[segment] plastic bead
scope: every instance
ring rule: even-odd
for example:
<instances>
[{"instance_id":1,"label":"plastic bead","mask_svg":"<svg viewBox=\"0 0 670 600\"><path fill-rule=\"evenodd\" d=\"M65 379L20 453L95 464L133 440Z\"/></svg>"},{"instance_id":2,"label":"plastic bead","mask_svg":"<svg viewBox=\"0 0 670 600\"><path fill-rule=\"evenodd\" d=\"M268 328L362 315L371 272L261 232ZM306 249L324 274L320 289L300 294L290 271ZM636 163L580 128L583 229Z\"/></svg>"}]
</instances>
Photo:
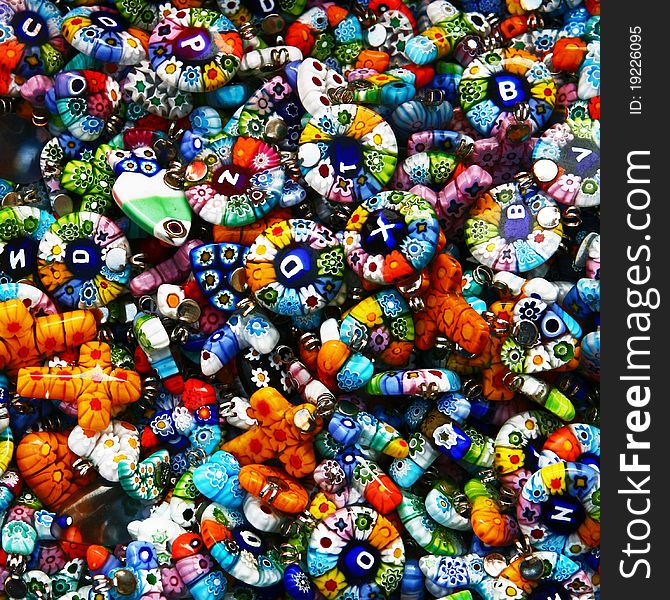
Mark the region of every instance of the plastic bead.
<instances>
[{"instance_id":1,"label":"plastic bead","mask_svg":"<svg viewBox=\"0 0 670 600\"><path fill-rule=\"evenodd\" d=\"M112 195L117 204L129 218L147 232L163 242L176 246L182 245L187 239L191 225L191 212L183 191L171 188L165 181L166 170L160 168L154 150L146 146L139 146L130 151L118 150L108 152L107 159L116 177L112 190Z\"/></svg>"},{"instance_id":2,"label":"plastic bead","mask_svg":"<svg viewBox=\"0 0 670 600\"><path fill-rule=\"evenodd\" d=\"M205 545L224 571L240 581L249 585L261 587L268 587L277 583L281 578L282 574L275 560L267 554L268 546L258 534L247 526L242 515L228 510L222 510L215 504L211 504L203 513L201 520L202 537Z\"/></svg>"},{"instance_id":3,"label":"plastic bead","mask_svg":"<svg viewBox=\"0 0 670 600\"><path fill-rule=\"evenodd\" d=\"M459 93L462 99L462 107L468 119L474 128L483 135L489 135L498 117L512 111L513 107L519 103L526 103L530 112L531 133L543 126L552 114L556 95L556 86L549 70L536 56L527 52L509 49L507 50L493 50L478 57L470 63L464 72L459 85ZM490 62L498 65L495 75L491 73L487 66Z\"/></svg>"},{"instance_id":4,"label":"plastic bead","mask_svg":"<svg viewBox=\"0 0 670 600\"><path fill-rule=\"evenodd\" d=\"M565 123L554 125L543 134L534 148L532 172L535 178L545 191L561 204L583 207L599 206L600 202L600 171L599 167L600 149L600 122L590 118L586 111L584 102L576 102L570 108Z\"/></svg>"},{"instance_id":5,"label":"plastic bead","mask_svg":"<svg viewBox=\"0 0 670 600\"><path fill-rule=\"evenodd\" d=\"M388 519L365 507L347 507L334 512L317 525L310 539L307 557L307 566L317 588L327 597L335 597L341 593L360 594L364 598L375 591L385 595L394 591L399 585L405 558L404 546L396 529Z\"/></svg>"},{"instance_id":6,"label":"plastic bead","mask_svg":"<svg viewBox=\"0 0 670 600\"><path fill-rule=\"evenodd\" d=\"M281 149L296 151L301 130L300 118L304 115L304 110L297 94L296 86L292 84L287 76L279 74L270 79L251 95L236 114L226 125L226 132L232 135L240 135L258 138L270 143L277 143Z\"/></svg>"},{"instance_id":7,"label":"plastic bead","mask_svg":"<svg viewBox=\"0 0 670 600\"><path fill-rule=\"evenodd\" d=\"M212 597L218 600L223 597L228 586L222 572L213 568L213 562L204 546L202 540L198 535L191 533L186 533L177 537L172 544L172 554L179 575L193 597L197 600L204 600Z\"/></svg>"},{"instance_id":8,"label":"plastic bead","mask_svg":"<svg viewBox=\"0 0 670 600\"><path fill-rule=\"evenodd\" d=\"M545 440L562 425L561 421L552 414L541 411L527 411L514 416L507 420L500 429L494 443L494 466L502 483L518 492L529 477L538 467L540 457L538 452L537 445L541 440Z\"/></svg>"},{"instance_id":9,"label":"plastic bead","mask_svg":"<svg viewBox=\"0 0 670 600\"><path fill-rule=\"evenodd\" d=\"M237 137L222 137L208 145L188 166L185 175L187 199L193 210L202 218L211 223L229 226L247 225L262 217L279 203L285 187L285 175L279 153L272 147L257 139L241 136Z\"/></svg>"},{"instance_id":10,"label":"plastic bead","mask_svg":"<svg viewBox=\"0 0 670 600\"><path fill-rule=\"evenodd\" d=\"M17 298L0 303L0 342L0 365L10 375L15 375L21 367L38 365L42 359L67 350L71 350L93 339L96 334L96 322L93 314L86 311L76 311L33 318L23 302ZM18 335L22 328L31 331L31 335Z\"/></svg>"},{"instance_id":11,"label":"plastic bead","mask_svg":"<svg viewBox=\"0 0 670 600\"><path fill-rule=\"evenodd\" d=\"M102 6L80 6L65 14L62 25L63 36L73 47L84 54L102 62L124 65L136 65L146 58L148 35L140 29L128 25L121 15L114 9Z\"/></svg>"},{"instance_id":12,"label":"plastic bead","mask_svg":"<svg viewBox=\"0 0 670 600\"><path fill-rule=\"evenodd\" d=\"M103 134L105 124L116 110L121 98L121 94L118 84L109 76L103 73L89 70L74 70L56 74L54 78L53 90L53 101L57 112L61 120L70 133L82 141L95 141Z\"/></svg>"},{"instance_id":13,"label":"plastic bead","mask_svg":"<svg viewBox=\"0 0 670 600\"><path fill-rule=\"evenodd\" d=\"M561 552L570 557L579 555L598 545L600 538L600 479L599 472L591 467L582 464L562 462L545 466L531 476L523 487L517 506L517 519L522 532L529 535L532 545L538 549Z\"/></svg>"},{"instance_id":14,"label":"plastic bead","mask_svg":"<svg viewBox=\"0 0 670 600\"><path fill-rule=\"evenodd\" d=\"M419 369L394 372L390 371L375 375L366 388L367 392L373 395L415 395L434 394L459 390L461 383L457 374L451 371L443 369Z\"/></svg>"},{"instance_id":15,"label":"plastic bead","mask_svg":"<svg viewBox=\"0 0 670 600\"><path fill-rule=\"evenodd\" d=\"M193 483L201 494L214 501L230 508L238 508L243 502L243 493L239 485L238 475L241 467L235 457L227 452L220 451L213 454L206 463L197 467L193 473Z\"/></svg>"},{"instance_id":16,"label":"plastic bead","mask_svg":"<svg viewBox=\"0 0 670 600\"><path fill-rule=\"evenodd\" d=\"M370 355L391 366L399 367L407 364L414 345L415 332L413 319L408 305L399 293L391 288L377 293L363 300L348 311L340 326L340 339L350 347L361 347L362 352Z\"/></svg>"},{"instance_id":17,"label":"plastic bead","mask_svg":"<svg viewBox=\"0 0 670 600\"><path fill-rule=\"evenodd\" d=\"M535 296L522 298L515 305L511 321L513 332L502 345L501 354L503 364L515 373L535 373L560 368L566 370L575 368L579 353L579 340L582 336L582 330L578 323L557 304L547 304Z\"/></svg>"},{"instance_id":18,"label":"plastic bead","mask_svg":"<svg viewBox=\"0 0 670 600\"><path fill-rule=\"evenodd\" d=\"M279 511L292 514L299 513L304 510L308 502L308 494L297 481L276 468L263 465L246 465L240 469L239 476L240 486L251 494L258 496L263 502L275 508Z\"/></svg>"},{"instance_id":19,"label":"plastic bead","mask_svg":"<svg viewBox=\"0 0 670 600\"><path fill-rule=\"evenodd\" d=\"M66 306L81 308L104 306L119 296L123 291L130 277L130 247L128 241L116 224L106 217L90 212L80 212L67 215L53 223L40 242L38 253L38 272L44 287Z\"/></svg>"},{"instance_id":20,"label":"plastic bead","mask_svg":"<svg viewBox=\"0 0 670 600\"><path fill-rule=\"evenodd\" d=\"M260 312L252 311L245 316L237 315L231 317L223 328L218 330L208 338L202 349L201 356L201 368L204 375L212 375L221 370L223 366L238 354L241 350L251 347L264 354L269 353L276 345L279 339L279 333L269 321Z\"/></svg>"},{"instance_id":21,"label":"plastic bead","mask_svg":"<svg viewBox=\"0 0 670 600\"><path fill-rule=\"evenodd\" d=\"M562 233L561 215L553 200L541 191L529 190L525 191L516 183L497 186L478 199L471 209L465 228L465 239L475 258L484 265L501 270L516 272L525 272L539 267L555 253L559 246Z\"/></svg>"},{"instance_id":22,"label":"plastic bead","mask_svg":"<svg viewBox=\"0 0 670 600\"><path fill-rule=\"evenodd\" d=\"M416 346L421 349L427 349L435 343L438 333L444 335L457 343L467 352L477 355L482 353L489 338L489 327L485 320L473 309L468 304L461 292L462 272L459 262L445 252L436 257L430 275L431 286L424 299L425 309L415 316L416 330Z\"/></svg>"},{"instance_id":23,"label":"plastic bead","mask_svg":"<svg viewBox=\"0 0 670 600\"><path fill-rule=\"evenodd\" d=\"M62 16L57 6L49 2L37 2L28 1L13 4L3 3L1 21L5 32L0 51L3 57L3 80L0 86L0 96L18 96L25 86L24 81L32 76L40 74L51 75L63 67L67 49L61 33ZM14 48L20 48L19 52L9 53Z\"/></svg>"},{"instance_id":24,"label":"plastic bead","mask_svg":"<svg viewBox=\"0 0 670 600\"><path fill-rule=\"evenodd\" d=\"M405 489L403 493L403 499L397 510L400 518L406 530L417 543L427 551L443 556L451 556L460 555L465 552L465 547L460 533L442 526L428 516L423 500Z\"/></svg>"},{"instance_id":25,"label":"plastic bead","mask_svg":"<svg viewBox=\"0 0 670 600\"><path fill-rule=\"evenodd\" d=\"M136 462L139 458L140 448L139 433L135 427L129 423L113 419L105 430L97 432L86 430L79 426L75 427L70 433L68 439L68 447L80 457L89 461L100 475L109 481L119 481L118 464L120 460L128 459Z\"/></svg>"},{"instance_id":26,"label":"plastic bead","mask_svg":"<svg viewBox=\"0 0 670 600\"><path fill-rule=\"evenodd\" d=\"M333 103L328 91L347 85L346 79L337 71L319 60L312 58L305 58L297 68L296 81L297 90L300 101L308 114L315 115L323 108L329 106Z\"/></svg>"},{"instance_id":27,"label":"plastic bead","mask_svg":"<svg viewBox=\"0 0 670 600\"><path fill-rule=\"evenodd\" d=\"M47 507L57 511L66 506L71 496L81 488L92 481L95 475L94 470L83 474L73 466L79 457L68 449L66 434L54 432L29 433L21 440L16 449L16 459L19 470L26 484Z\"/></svg>"}]
</instances>

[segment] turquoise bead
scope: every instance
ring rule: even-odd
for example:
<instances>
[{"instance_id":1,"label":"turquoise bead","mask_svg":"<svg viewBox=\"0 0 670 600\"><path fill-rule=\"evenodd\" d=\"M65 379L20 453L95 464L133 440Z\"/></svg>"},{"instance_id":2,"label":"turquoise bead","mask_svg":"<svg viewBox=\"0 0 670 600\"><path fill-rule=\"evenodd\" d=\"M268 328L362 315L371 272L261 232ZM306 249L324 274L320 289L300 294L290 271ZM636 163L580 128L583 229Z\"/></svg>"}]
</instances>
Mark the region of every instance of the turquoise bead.
<instances>
[{"instance_id":1,"label":"turquoise bead","mask_svg":"<svg viewBox=\"0 0 670 600\"><path fill-rule=\"evenodd\" d=\"M30 555L34 550L37 537L35 529L28 524L22 521L12 521L5 524L2 529L2 546L4 551L9 554L20 554L26 556Z\"/></svg>"},{"instance_id":2,"label":"turquoise bead","mask_svg":"<svg viewBox=\"0 0 670 600\"><path fill-rule=\"evenodd\" d=\"M238 474L241 467L236 458L230 453L223 451L218 451L212 455L206 463L196 468L193 473L193 483L200 493L212 500L229 508L237 508L241 506L244 498L244 493L239 484Z\"/></svg>"}]
</instances>

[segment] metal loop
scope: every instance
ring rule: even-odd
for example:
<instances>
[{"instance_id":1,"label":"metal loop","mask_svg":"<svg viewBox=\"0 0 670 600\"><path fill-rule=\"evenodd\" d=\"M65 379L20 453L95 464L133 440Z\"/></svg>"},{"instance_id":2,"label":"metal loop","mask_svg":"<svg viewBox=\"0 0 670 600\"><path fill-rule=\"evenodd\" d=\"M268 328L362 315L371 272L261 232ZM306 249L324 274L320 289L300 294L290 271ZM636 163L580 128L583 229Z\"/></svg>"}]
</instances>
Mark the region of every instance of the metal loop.
<instances>
[{"instance_id":1,"label":"metal loop","mask_svg":"<svg viewBox=\"0 0 670 600\"><path fill-rule=\"evenodd\" d=\"M499 292L501 298L508 298L512 297L512 289L504 282L499 280L493 282L493 288Z\"/></svg>"},{"instance_id":2,"label":"metal loop","mask_svg":"<svg viewBox=\"0 0 670 600\"><path fill-rule=\"evenodd\" d=\"M267 483L263 487L260 491L259 498L265 503L271 506L274 502L279 494L282 490L280 486L276 481L268 479Z\"/></svg>"},{"instance_id":3,"label":"metal loop","mask_svg":"<svg viewBox=\"0 0 670 600\"><path fill-rule=\"evenodd\" d=\"M290 60L290 55L287 48L275 48L270 51L270 64L262 65L260 70L264 72L275 71L284 67Z\"/></svg>"},{"instance_id":4,"label":"metal loop","mask_svg":"<svg viewBox=\"0 0 670 600\"><path fill-rule=\"evenodd\" d=\"M108 577L102 574L98 574L93 576L93 588L95 592L100 593L105 593L111 591L113 585L112 580Z\"/></svg>"},{"instance_id":5,"label":"metal loop","mask_svg":"<svg viewBox=\"0 0 670 600\"><path fill-rule=\"evenodd\" d=\"M500 318L494 313L489 311L485 311L482 316L485 320L489 326L492 335L497 336L505 335L509 332L510 328L510 323Z\"/></svg>"},{"instance_id":6,"label":"metal loop","mask_svg":"<svg viewBox=\"0 0 670 600\"><path fill-rule=\"evenodd\" d=\"M293 351L293 349L288 346L284 345L278 345L274 350L274 354L278 356L283 365L287 366L298 360Z\"/></svg>"},{"instance_id":7,"label":"metal loop","mask_svg":"<svg viewBox=\"0 0 670 600\"><path fill-rule=\"evenodd\" d=\"M475 147L474 143L468 143L465 139L461 139L456 150L456 157L459 161L463 162L467 160L471 156L474 151Z\"/></svg>"},{"instance_id":8,"label":"metal loop","mask_svg":"<svg viewBox=\"0 0 670 600\"><path fill-rule=\"evenodd\" d=\"M432 399L436 398L439 393L439 388L436 382L425 383L425 381L419 384L418 388L420 395L428 399Z\"/></svg>"},{"instance_id":9,"label":"metal loop","mask_svg":"<svg viewBox=\"0 0 670 600\"><path fill-rule=\"evenodd\" d=\"M252 40L257 34L255 26L250 22L246 22L238 27L238 31L242 38L248 41Z\"/></svg>"},{"instance_id":10,"label":"metal loop","mask_svg":"<svg viewBox=\"0 0 670 600\"><path fill-rule=\"evenodd\" d=\"M306 350L311 351L317 350L321 345L319 338L314 333L310 332L306 332L300 337L299 342Z\"/></svg>"},{"instance_id":11,"label":"metal loop","mask_svg":"<svg viewBox=\"0 0 670 600\"><path fill-rule=\"evenodd\" d=\"M87 459L80 458L73 462L73 467L78 474L83 477L91 469L92 465Z\"/></svg>"},{"instance_id":12,"label":"metal loop","mask_svg":"<svg viewBox=\"0 0 670 600\"><path fill-rule=\"evenodd\" d=\"M514 179L523 193L527 193L535 184L535 182L531 174L525 171L521 171L514 175Z\"/></svg>"},{"instance_id":13,"label":"metal loop","mask_svg":"<svg viewBox=\"0 0 670 600\"><path fill-rule=\"evenodd\" d=\"M480 264L473 269L472 273L472 277L475 282L479 285L491 285L493 281L494 273L492 269L484 265Z\"/></svg>"},{"instance_id":14,"label":"metal loop","mask_svg":"<svg viewBox=\"0 0 670 600\"><path fill-rule=\"evenodd\" d=\"M206 452L202 448L192 447L186 451L186 457L189 462L190 466L196 467L202 464L207 460L208 456Z\"/></svg>"},{"instance_id":15,"label":"metal loop","mask_svg":"<svg viewBox=\"0 0 670 600\"><path fill-rule=\"evenodd\" d=\"M523 384L523 378L516 374L510 371L509 371L503 376L502 381L503 385L509 389L516 392L520 390Z\"/></svg>"},{"instance_id":16,"label":"metal loop","mask_svg":"<svg viewBox=\"0 0 670 600\"><path fill-rule=\"evenodd\" d=\"M17 99L15 98L4 97L0 97L0 114L5 114L14 113L16 109L17 105Z\"/></svg>"},{"instance_id":17,"label":"metal loop","mask_svg":"<svg viewBox=\"0 0 670 600\"><path fill-rule=\"evenodd\" d=\"M563 212L562 219L562 223L567 227L578 227L582 222L581 212L579 208L574 206L571 206L566 208Z\"/></svg>"},{"instance_id":18,"label":"metal loop","mask_svg":"<svg viewBox=\"0 0 670 600\"><path fill-rule=\"evenodd\" d=\"M146 257L145 253L138 253L131 256L129 261L131 265L138 268L143 270L147 268Z\"/></svg>"},{"instance_id":19,"label":"metal loop","mask_svg":"<svg viewBox=\"0 0 670 600\"><path fill-rule=\"evenodd\" d=\"M144 295L139 298L138 303L140 309L145 313L157 315L158 313L158 308L156 300L152 296L148 295Z\"/></svg>"},{"instance_id":20,"label":"metal loop","mask_svg":"<svg viewBox=\"0 0 670 600\"><path fill-rule=\"evenodd\" d=\"M316 403L317 408L314 414L318 417L325 418L331 417L335 410L336 403L336 399L334 395L324 393L317 398Z\"/></svg>"},{"instance_id":21,"label":"metal loop","mask_svg":"<svg viewBox=\"0 0 670 600\"><path fill-rule=\"evenodd\" d=\"M489 484L497 482L497 477L493 469L484 469L479 472L477 476L484 485Z\"/></svg>"},{"instance_id":22,"label":"metal loop","mask_svg":"<svg viewBox=\"0 0 670 600\"><path fill-rule=\"evenodd\" d=\"M439 89L433 88L425 90L423 94L419 98L422 103L427 107L435 107L442 103L445 99L445 95L443 91Z\"/></svg>"},{"instance_id":23,"label":"metal loop","mask_svg":"<svg viewBox=\"0 0 670 600\"><path fill-rule=\"evenodd\" d=\"M463 382L462 387L463 392L469 400L475 399L481 396L483 392L482 386L475 379L469 379Z\"/></svg>"},{"instance_id":24,"label":"metal loop","mask_svg":"<svg viewBox=\"0 0 670 600\"><path fill-rule=\"evenodd\" d=\"M297 156L295 152L281 150L280 153L280 163L291 179L296 179L300 178L301 174Z\"/></svg>"},{"instance_id":25,"label":"metal loop","mask_svg":"<svg viewBox=\"0 0 670 600\"><path fill-rule=\"evenodd\" d=\"M513 110L513 115L516 121L520 123L527 121L530 117L530 108L528 104L524 102L519 102L514 105Z\"/></svg>"},{"instance_id":26,"label":"metal loop","mask_svg":"<svg viewBox=\"0 0 670 600\"><path fill-rule=\"evenodd\" d=\"M14 574L19 576L26 572L27 568L27 560L26 556L19 554L11 553L7 555L6 565L8 569Z\"/></svg>"}]
</instances>

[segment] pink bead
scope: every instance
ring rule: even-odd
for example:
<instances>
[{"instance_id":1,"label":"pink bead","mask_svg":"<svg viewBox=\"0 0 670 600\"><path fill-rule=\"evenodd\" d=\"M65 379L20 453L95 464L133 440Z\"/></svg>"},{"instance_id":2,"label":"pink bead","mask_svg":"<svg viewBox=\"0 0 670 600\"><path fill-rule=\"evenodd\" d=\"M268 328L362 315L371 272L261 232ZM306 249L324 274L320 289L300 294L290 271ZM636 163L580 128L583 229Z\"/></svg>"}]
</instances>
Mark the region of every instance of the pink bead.
<instances>
[{"instance_id":1,"label":"pink bead","mask_svg":"<svg viewBox=\"0 0 670 600\"><path fill-rule=\"evenodd\" d=\"M557 92L556 101L556 106L562 106L569 107L572 103L578 99L577 89L577 85L574 83L567 83L559 88Z\"/></svg>"},{"instance_id":2,"label":"pink bead","mask_svg":"<svg viewBox=\"0 0 670 600\"><path fill-rule=\"evenodd\" d=\"M212 570L213 563L211 558L202 554L197 554L181 558L176 563L176 567L179 574L183 581L187 586L199 580Z\"/></svg>"},{"instance_id":3,"label":"pink bead","mask_svg":"<svg viewBox=\"0 0 670 600\"><path fill-rule=\"evenodd\" d=\"M189 241L180 247L171 258L140 274L131 280L129 285L131 293L137 297L155 292L161 284L168 283L177 283L182 281L187 278L191 270L190 259L190 251L204 243L198 239Z\"/></svg>"},{"instance_id":4,"label":"pink bead","mask_svg":"<svg viewBox=\"0 0 670 600\"><path fill-rule=\"evenodd\" d=\"M58 542L47 542L43 541L38 544L38 548L37 564L39 569L49 575L53 575L64 567L68 559L65 553L60 546Z\"/></svg>"},{"instance_id":5,"label":"pink bead","mask_svg":"<svg viewBox=\"0 0 670 600\"><path fill-rule=\"evenodd\" d=\"M45 97L47 93L53 86L53 84L50 78L44 75L35 75L27 80L21 87L20 90L21 96L35 108L45 108Z\"/></svg>"},{"instance_id":6,"label":"pink bead","mask_svg":"<svg viewBox=\"0 0 670 600\"><path fill-rule=\"evenodd\" d=\"M29 507L24 505L16 505L9 508L7 512L7 516L6 521L22 521L31 525L32 525L34 513L36 512L35 509Z\"/></svg>"},{"instance_id":7,"label":"pink bead","mask_svg":"<svg viewBox=\"0 0 670 600\"><path fill-rule=\"evenodd\" d=\"M347 78L349 82L365 78L369 76L380 74L375 69L367 68L359 68L353 70L348 73Z\"/></svg>"},{"instance_id":8,"label":"pink bead","mask_svg":"<svg viewBox=\"0 0 670 600\"><path fill-rule=\"evenodd\" d=\"M487 171L476 165L471 165L448 183L438 194L437 210L440 217L443 221L443 231L448 238L453 237L461 231L468 214L468 208L485 192L492 186L493 179Z\"/></svg>"},{"instance_id":9,"label":"pink bead","mask_svg":"<svg viewBox=\"0 0 670 600\"><path fill-rule=\"evenodd\" d=\"M177 600L186 596L187 592L187 588L177 570L173 565L169 567L161 567L160 571L163 588L163 592L167 600Z\"/></svg>"},{"instance_id":10,"label":"pink bead","mask_svg":"<svg viewBox=\"0 0 670 600\"><path fill-rule=\"evenodd\" d=\"M201 307L201 314L199 322L200 331L205 334L210 335L222 327L227 321L226 315L222 312L209 305Z\"/></svg>"}]
</instances>

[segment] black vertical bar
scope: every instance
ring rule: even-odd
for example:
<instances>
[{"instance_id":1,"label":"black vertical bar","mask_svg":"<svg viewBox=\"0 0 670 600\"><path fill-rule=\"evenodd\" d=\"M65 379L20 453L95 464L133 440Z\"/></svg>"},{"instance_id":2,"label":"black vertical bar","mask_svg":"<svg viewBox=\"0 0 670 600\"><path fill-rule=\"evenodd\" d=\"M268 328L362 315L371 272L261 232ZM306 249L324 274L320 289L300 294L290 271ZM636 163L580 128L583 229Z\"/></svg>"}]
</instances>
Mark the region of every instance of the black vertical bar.
<instances>
[{"instance_id":1,"label":"black vertical bar","mask_svg":"<svg viewBox=\"0 0 670 600\"><path fill-rule=\"evenodd\" d=\"M628 1L604 3L602 18L602 182L602 355L601 414L602 437L602 526L601 553L602 599L624 598L651 599L670 597L670 569L666 552L670 537L668 483L670 476L670 414L668 392L670 365L668 314L670 307L670 254L668 181L670 177L667 94L662 73L668 69L667 49L670 42L670 5L660 2L639 4Z\"/></svg>"}]
</instances>

